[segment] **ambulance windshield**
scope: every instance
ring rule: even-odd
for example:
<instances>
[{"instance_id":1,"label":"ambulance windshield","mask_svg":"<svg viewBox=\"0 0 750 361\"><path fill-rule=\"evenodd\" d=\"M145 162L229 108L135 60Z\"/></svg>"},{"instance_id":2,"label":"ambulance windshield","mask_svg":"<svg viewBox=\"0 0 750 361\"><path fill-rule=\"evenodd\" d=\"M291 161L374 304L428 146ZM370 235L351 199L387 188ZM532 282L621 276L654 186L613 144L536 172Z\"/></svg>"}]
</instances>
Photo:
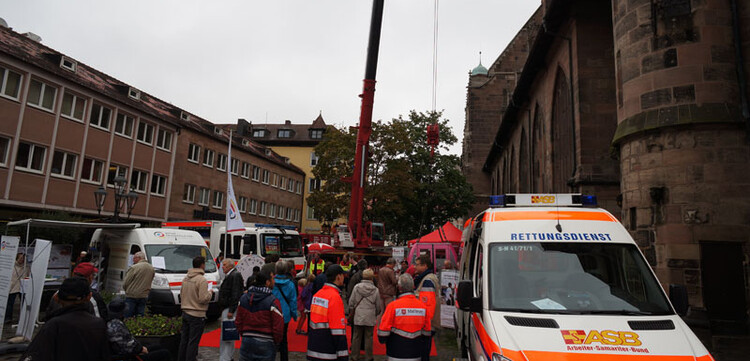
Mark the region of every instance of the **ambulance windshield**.
<instances>
[{"instance_id":1,"label":"ambulance windshield","mask_svg":"<svg viewBox=\"0 0 750 361\"><path fill-rule=\"evenodd\" d=\"M531 243L496 243L491 245L489 255L490 271L489 276L490 309L519 312L575 314L666 315L673 313L659 285L634 244L595 243Z\"/></svg>"}]
</instances>

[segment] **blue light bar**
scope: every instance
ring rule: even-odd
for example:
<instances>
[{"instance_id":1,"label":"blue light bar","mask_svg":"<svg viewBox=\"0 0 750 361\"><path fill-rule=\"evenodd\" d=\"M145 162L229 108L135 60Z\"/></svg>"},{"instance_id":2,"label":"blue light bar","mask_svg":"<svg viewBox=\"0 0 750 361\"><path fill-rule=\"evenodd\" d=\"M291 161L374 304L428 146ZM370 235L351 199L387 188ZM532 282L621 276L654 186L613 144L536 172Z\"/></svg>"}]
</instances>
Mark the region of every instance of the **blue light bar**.
<instances>
[{"instance_id":1,"label":"blue light bar","mask_svg":"<svg viewBox=\"0 0 750 361\"><path fill-rule=\"evenodd\" d=\"M584 206L596 206L597 204L597 199L595 195L581 195L581 204Z\"/></svg>"},{"instance_id":2,"label":"blue light bar","mask_svg":"<svg viewBox=\"0 0 750 361\"><path fill-rule=\"evenodd\" d=\"M489 197L490 202L489 202L491 207L498 207L505 206L505 195L493 195Z\"/></svg>"}]
</instances>

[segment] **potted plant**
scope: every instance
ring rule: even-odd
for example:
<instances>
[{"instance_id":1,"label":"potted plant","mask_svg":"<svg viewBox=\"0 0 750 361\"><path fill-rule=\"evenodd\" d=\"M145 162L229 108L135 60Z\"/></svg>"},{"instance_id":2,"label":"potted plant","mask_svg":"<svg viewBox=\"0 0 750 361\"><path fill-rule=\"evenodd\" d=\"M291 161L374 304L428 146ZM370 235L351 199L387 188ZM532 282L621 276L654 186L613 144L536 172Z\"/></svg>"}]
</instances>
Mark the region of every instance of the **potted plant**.
<instances>
[{"instance_id":1,"label":"potted plant","mask_svg":"<svg viewBox=\"0 0 750 361\"><path fill-rule=\"evenodd\" d=\"M148 314L144 316L126 318L124 322L134 338L147 348L152 345L159 345L170 351L173 360L177 358L180 342L182 321L181 317L169 317L157 314Z\"/></svg>"}]
</instances>

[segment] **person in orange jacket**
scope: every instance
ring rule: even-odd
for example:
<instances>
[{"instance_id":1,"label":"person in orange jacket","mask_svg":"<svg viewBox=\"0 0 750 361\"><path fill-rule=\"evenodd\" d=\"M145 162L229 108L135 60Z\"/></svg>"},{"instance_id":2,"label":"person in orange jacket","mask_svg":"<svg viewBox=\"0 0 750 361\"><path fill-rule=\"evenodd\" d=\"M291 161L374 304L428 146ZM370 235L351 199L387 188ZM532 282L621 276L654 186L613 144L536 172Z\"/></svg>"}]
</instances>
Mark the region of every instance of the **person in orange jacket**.
<instances>
[{"instance_id":1,"label":"person in orange jacket","mask_svg":"<svg viewBox=\"0 0 750 361\"><path fill-rule=\"evenodd\" d=\"M333 360L342 361L347 361L349 357L346 330L346 320L343 300L340 294L341 288L344 284L345 272L339 265L333 264L325 271L325 276L328 281L313 297L310 309L310 319L308 337L307 359L312 361L323 360L329 361Z\"/></svg>"},{"instance_id":2,"label":"person in orange jacket","mask_svg":"<svg viewBox=\"0 0 750 361\"><path fill-rule=\"evenodd\" d=\"M424 346L431 334L431 320L426 305L414 295L414 282L411 276L407 274L399 275L398 284L399 297L389 304L384 311L377 333L379 341L386 345L386 353L389 359L413 360L422 358Z\"/></svg>"}]
</instances>

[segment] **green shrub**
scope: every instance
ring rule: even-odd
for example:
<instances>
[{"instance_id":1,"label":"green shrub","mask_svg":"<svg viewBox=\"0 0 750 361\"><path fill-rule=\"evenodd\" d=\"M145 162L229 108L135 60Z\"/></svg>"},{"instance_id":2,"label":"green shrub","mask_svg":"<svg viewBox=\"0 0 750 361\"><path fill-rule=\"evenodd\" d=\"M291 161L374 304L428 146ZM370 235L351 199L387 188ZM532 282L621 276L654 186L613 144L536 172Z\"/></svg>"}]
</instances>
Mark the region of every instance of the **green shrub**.
<instances>
[{"instance_id":1,"label":"green shrub","mask_svg":"<svg viewBox=\"0 0 750 361\"><path fill-rule=\"evenodd\" d=\"M124 320L125 323L130 332L135 336L167 336L180 333L182 322L181 317L167 317L163 315L155 314L129 318Z\"/></svg>"}]
</instances>

